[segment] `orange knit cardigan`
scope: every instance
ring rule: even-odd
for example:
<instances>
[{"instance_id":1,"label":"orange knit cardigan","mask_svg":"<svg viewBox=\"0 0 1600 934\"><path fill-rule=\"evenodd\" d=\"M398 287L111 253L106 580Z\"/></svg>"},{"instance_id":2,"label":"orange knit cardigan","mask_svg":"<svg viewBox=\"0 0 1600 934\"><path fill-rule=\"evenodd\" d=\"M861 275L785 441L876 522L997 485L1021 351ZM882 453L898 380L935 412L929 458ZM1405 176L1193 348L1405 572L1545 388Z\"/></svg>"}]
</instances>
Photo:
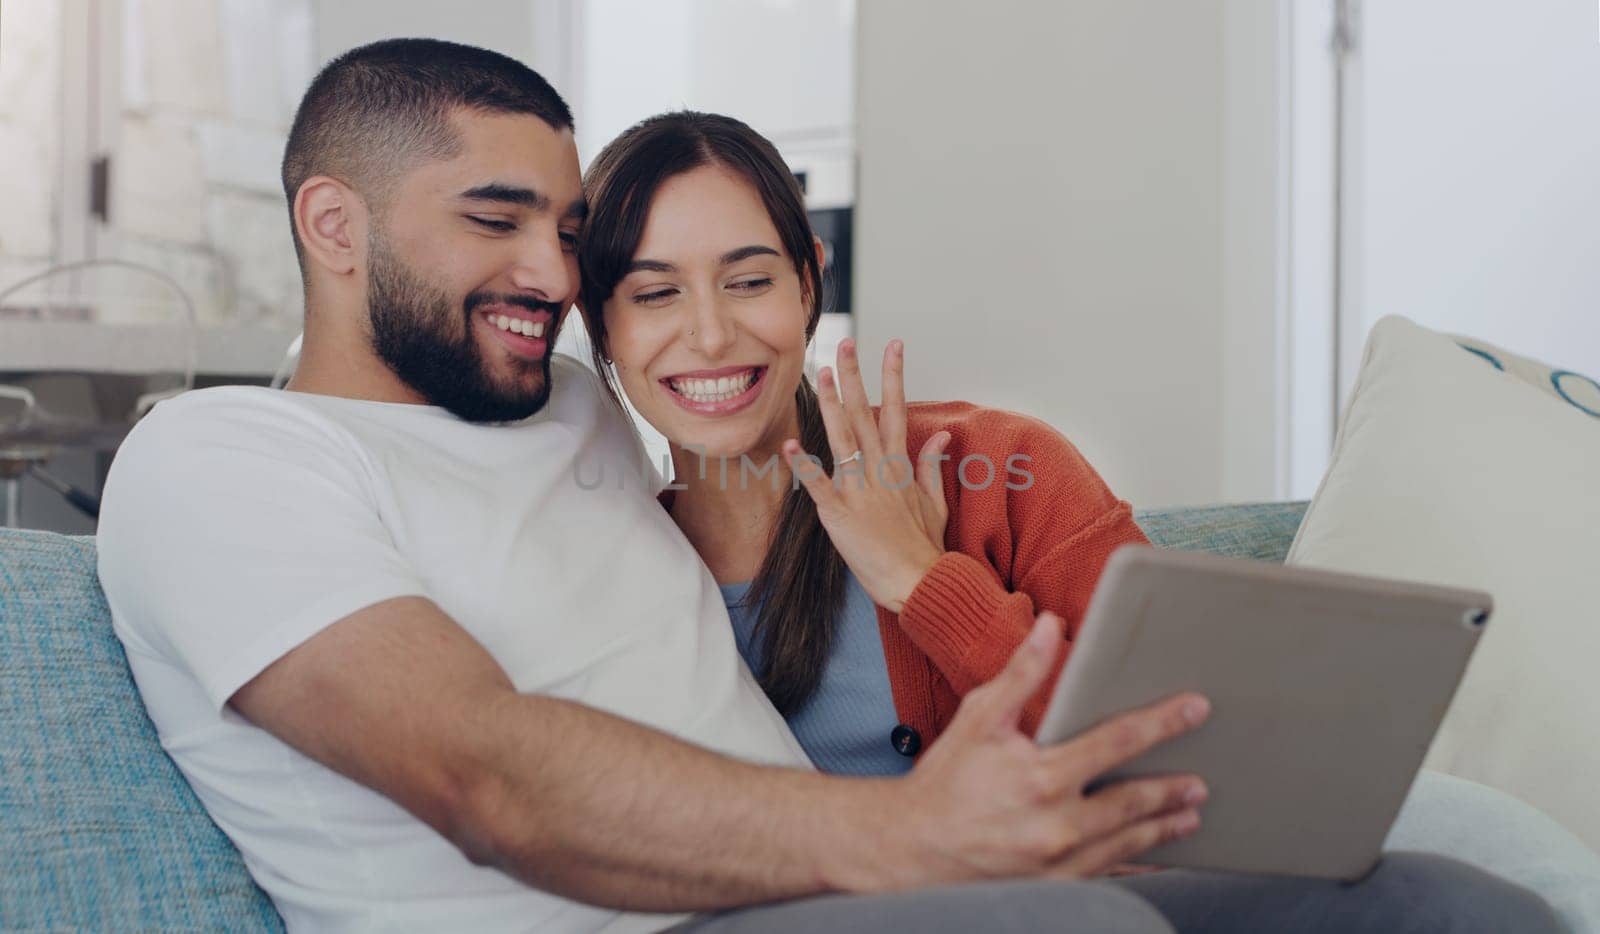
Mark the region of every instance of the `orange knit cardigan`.
<instances>
[{"instance_id":1,"label":"orange knit cardigan","mask_svg":"<svg viewBox=\"0 0 1600 934\"><path fill-rule=\"evenodd\" d=\"M1069 648L1081 625L1087 604L1110 553L1123 544L1149 542L1134 521L1129 503L1118 500L1080 453L1055 430L1034 418L959 402L909 404L907 450L916 453L928 437L943 429L951 434L942 476L949 514L943 555L917 586L898 615L878 607L879 628L896 710L901 721L919 732L924 750L952 719L963 694L997 676L1030 629L1037 612L1049 610L1063 618ZM1066 652L1046 685L1025 707L1021 727L1030 735L1037 729ZM957 476L964 458L982 454L995 469L992 482L981 458L966 464L966 484ZM1028 484L1028 478L1007 470L1009 463L1032 476L1028 489L1007 488Z\"/></svg>"}]
</instances>

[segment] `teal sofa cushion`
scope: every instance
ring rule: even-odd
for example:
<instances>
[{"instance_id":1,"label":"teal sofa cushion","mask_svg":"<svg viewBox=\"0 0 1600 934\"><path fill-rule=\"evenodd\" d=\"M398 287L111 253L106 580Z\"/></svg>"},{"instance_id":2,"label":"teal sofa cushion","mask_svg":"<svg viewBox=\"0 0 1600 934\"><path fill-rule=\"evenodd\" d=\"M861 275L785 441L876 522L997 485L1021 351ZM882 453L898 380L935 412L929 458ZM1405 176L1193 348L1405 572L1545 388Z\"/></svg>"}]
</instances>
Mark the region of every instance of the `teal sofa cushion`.
<instances>
[{"instance_id":1,"label":"teal sofa cushion","mask_svg":"<svg viewBox=\"0 0 1600 934\"><path fill-rule=\"evenodd\" d=\"M251 879L237 850L211 820L159 742L138 695L97 580L93 539L0 529L0 930L283 931L282 923L269 900Z\"/></svg>"},{"instance_id":2,"label":"teal sofa cushion","mask_svg":"<svg viewBox=\"0 0 1600 934\"><path fill-rule=\"evenodd\" d=\"M1308 505L1305 501L1144 510L1136 512L1135 519L1155 545L1166 548L1205 551L1225 556L1283 563Z\"/></svg>"}]
</instances>

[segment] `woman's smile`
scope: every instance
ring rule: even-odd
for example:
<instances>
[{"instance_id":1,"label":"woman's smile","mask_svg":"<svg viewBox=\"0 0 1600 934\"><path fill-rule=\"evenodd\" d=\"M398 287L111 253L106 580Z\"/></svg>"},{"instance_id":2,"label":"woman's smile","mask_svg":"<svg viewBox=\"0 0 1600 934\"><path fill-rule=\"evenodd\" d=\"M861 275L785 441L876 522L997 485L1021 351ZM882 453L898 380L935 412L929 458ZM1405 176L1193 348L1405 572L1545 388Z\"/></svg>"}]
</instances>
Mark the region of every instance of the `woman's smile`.
<instances>
[{"instance_id":1,"label":"woman's smile","mask_svg":"<svg viewBox=\"0 0 1600 934\"><path fill-rule=\"evenodd\" d=\"M668 396L683 409L697 414L713 416L725 416L745 409L759 397L765 387L767 366L732 366L711 370L688 371L662 378L658 381Z\"/></svg>"}]
</instances>

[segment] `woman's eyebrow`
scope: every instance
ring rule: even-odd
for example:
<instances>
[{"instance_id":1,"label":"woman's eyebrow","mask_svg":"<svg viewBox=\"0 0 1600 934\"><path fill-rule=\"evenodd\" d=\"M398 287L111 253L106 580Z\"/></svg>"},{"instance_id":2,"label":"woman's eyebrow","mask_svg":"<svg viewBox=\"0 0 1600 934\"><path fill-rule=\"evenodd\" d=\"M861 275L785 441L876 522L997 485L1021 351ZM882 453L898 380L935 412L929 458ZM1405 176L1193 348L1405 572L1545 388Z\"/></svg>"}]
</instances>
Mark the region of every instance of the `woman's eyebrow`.
<instances>
[{"instance_id":1,"label":"woman's eyebrow","mask_svg":"<svg viewBox=\"0 0 1600 934\"><path fill-rule=\"evenodd\" d=\"M782 255L777 249L763 245L749 245L726 252L719 259L719 265L727 266L758 255L769 255L778 257ZM665 273L674 273L678 271L678 266L665 261L648 259L637 259L630 263L624 274L643 271Z\"/></svg>"},{"instance_id":2,"label":"woman's eyebrow","mask_svg":"<svg viewBox=\"0 0 1600 934\"><path fill-rule=\"evenodd\" d=\"M760 245L749 245L725 253L719 260L719 265L729 265L759 255L782 256L777 250L768 246Z\"/></svg>"}]
</instances>

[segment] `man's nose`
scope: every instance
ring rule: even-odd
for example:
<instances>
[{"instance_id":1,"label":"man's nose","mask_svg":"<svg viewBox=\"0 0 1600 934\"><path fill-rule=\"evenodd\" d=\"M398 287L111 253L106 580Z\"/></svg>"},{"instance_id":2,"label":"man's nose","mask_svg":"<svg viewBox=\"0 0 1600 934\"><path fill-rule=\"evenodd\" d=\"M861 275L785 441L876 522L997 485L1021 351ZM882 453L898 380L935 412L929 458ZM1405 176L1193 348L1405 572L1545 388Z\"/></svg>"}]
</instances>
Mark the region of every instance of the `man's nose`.
<instances>
[{"instance_id":1,"label":"man's nose","mask_svg":"<svg viewBox=\"0 0 1600 934\"><path fill-rule=\"evenodd\" d=\"M529 237L521 247L510 275L512 285L519 291L532 293L542 301L564 302L571 296L574 284L573 269L557 231Z\"/></svg>"}]
</instances>

